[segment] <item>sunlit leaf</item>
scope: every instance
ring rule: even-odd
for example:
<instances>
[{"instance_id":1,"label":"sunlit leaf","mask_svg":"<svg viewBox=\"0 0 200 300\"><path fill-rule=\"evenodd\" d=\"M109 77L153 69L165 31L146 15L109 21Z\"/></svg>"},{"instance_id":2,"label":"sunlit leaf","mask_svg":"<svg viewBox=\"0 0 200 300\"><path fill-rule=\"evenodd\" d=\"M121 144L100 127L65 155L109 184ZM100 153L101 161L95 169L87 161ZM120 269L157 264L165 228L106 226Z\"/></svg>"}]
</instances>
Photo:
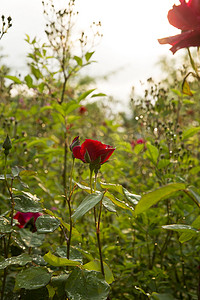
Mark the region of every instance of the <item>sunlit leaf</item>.
<instances>
[{"instance_id":1,"label":"sunlit leaf","mask_svg":"<svg viewBox=\"0 0 200 300\"><path fill-rule=\"evenodd\" d=\"M22 83L20 79L15 76L5 75L7 76L3 76L6 78L11 80L15 83L17 84L21 84Z\"/></svg>"},{"instance_id":2,"label":"sunlit leaf","mask_svg":"<svg viewBox=\"0 0 200 300\"><path fill-rule=\"evenodd\" d=\"M64 266L75 266L80 265L80 262L71 260L69 260L66 258L56 256L51 253L51 251L48 252L48 253L43 256L45 257L43 257L46 262L53 266L61 267Z\"/></svg>"},{"instance_id":3,"label":"sunlit leaf","mask_svg":"<svg viewBox=\"0 0 200 300\"><path fill-rule=\"evenodd\" d=\"M170 196L174 194L175 192L183 190L186 188L185 184L181 183L173 183L169 184L151 192L147 193L144 195L142 197L139 202L136 206L135 210L135 214L139 214L143 212L149 208L153 205L154 205L159 201L165 199Z\"/></svg>"},{"instance_id":4,"label":"sunlit leaf","mask_svg":"<svg viewBox=\"0 0 200 300\"><path fill-rule=\"evenodd\" d=\"M66 281L65 290L69 299L71 300L75 300L79 299L84 300L106 300L109 293L110 288L108 284L104 279L101 273L99 272L93 271L89 271L84 269L82 270L78 268L74 270L73 270Z\"/></svg>"},{"instance_id":5,"label":"sunlit leaf","mask_svg":"<svg viewBox=\"0 0 200 300\"><path fill-rule=\"evenodd\" d=\"M88 263L83 265L83 268L88 270L92 270L96 271L101 272L101 265L99 260L93 260ZM114 281L114 277L111 270L110 269L106 263L103 263L105 275L105 279L108 284L110 284Z\"/></svg>"},{"instance_id":6,"label":"sunlit leaf","mask_svg":"<svg viewBox=\"0 0 200 300\"><path fill-rule=\"evenodd\" d=\"M184 79L182 85L182 93L189 96L193 96L192 91L191 93L190 87L186 79Z\"/></svg>"}]
</instances>

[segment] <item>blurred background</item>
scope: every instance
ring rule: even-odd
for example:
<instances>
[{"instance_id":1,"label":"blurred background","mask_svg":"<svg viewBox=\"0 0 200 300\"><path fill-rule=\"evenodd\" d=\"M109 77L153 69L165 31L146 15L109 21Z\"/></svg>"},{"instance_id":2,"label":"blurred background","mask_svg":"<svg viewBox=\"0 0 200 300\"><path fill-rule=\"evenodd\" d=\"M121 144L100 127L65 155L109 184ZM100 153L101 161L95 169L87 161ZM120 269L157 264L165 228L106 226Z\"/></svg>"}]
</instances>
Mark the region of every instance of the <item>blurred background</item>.
<instances>
[{"instance_id":1,"label":"blurred background","mask_svg":"<svg viewBox=\"0 0 200 300\"><path fill-rule=\"evenodd\" d=\"M155 81L166 75L161 72L158 62L162 56L173 57L172 53L169 51L170 45L160 45L156 39L177 34L180 32L168 23L167 16L168 11L174 4L180 2L173 0L151 0L153 1L145 0L140 1L132 0L127 0L123 1L117 0L75 0L76 9L79 13L77 19L77 26L79 31L84 30L88 31L91 30L90 25L94 22L101 22L101 32L103 36L94 47L95 52L94 59L98 62L85 69L86 74L97 78L97 86L100 91L114 97L120 103L128 103L133 85L136 93L140 94L142 85L149 77L153 77ZM29 46L24 40L27 33L31 38L38 37L41 41L45 41L45 27L46 21L43 15L43 8L41 0L36 0L32 1L28 0L1 0L1 15L11 16L13 25L9 31L0 42L1 54L4 55L3 62L11 68L11 75L26 74L26 56L29 50ZM66 4L67 0L56 0L56 6L63 8ZM181 50L175 55L177 60L184 50ZM120 105L120 109L125 109Z\"/></svg>"}]
</instances>

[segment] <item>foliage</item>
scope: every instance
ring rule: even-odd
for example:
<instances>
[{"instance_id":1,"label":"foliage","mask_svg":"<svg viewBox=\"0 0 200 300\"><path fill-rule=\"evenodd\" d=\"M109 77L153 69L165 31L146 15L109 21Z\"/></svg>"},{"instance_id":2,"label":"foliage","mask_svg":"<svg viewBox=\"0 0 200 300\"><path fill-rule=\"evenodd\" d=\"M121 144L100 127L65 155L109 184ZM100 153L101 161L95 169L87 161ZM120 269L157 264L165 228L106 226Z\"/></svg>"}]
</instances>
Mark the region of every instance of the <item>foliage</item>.
<instances>
[{"instance_id":1,"label":"foliage","mask_svg":"<svg viewBox=\"0 0 200 300\"><path fill-rule=\"evenodd\" d=\"M46 33L49 41L40 46L36 38L32 39L27 35L26 40L32 50L28 55L30 71L23 79L12 75L6 66L1 66L0 141L0 170L0 207L1 211L0 222L1 251L0 266L2 299L148 299L199 299L197 292L199 284L199 231L200 225L199 136L200 132L199 115L199 85L198 76L189 76L198 69L193 58L191 66L184 67L181 71L168 64L167 79L157 84L149 78L143 97L133 96L130 106L130 118L121 113L114 115L107 105L108 99L103 93L95 90L94 81L82 77L81 70L93 61L94 50L84 38L85 32L75 42L73 38L73 18L78 16L75 10L74 1L69 1L66 9L57 11L50 0L49 4L44 3L45 15L48 20ZM87 160L88 164L76 159L70 150L72 141L78 136L83 144L85 138L104 142L96 145L117 147L109 160L99 161L99 152L95 153L95 161ZM16 212L37 214L37 219L31 218L20 228ZM94 146L91 151L98 151Z\"/></svg>"}]
</instances>

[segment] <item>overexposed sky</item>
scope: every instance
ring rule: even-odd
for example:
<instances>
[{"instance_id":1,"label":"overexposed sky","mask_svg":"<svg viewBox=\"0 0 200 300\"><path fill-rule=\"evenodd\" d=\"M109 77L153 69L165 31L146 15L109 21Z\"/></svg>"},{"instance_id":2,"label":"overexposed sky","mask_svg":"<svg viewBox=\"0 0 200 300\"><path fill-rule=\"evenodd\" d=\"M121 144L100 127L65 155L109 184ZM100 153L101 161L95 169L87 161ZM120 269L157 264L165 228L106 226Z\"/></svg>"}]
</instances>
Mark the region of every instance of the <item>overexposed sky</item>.
<instances>
[{"instance_id":1,"label":"overexposed sky","mask_svg":"<svg viewBox=\"0 0 200 300\"><path fill-rule=\"evenodd\" d=\"M99 62L88 69L89 75L103 76L113 71L120 70L111 76L107 82L101 81L98 83L98 87L101 91L114 96L116 98L128 102L128 96L131 91L131 87L139 85L140 80L144 81L151 76L158 76L159 70L154 66L161 55L173 56L169 49L170 45L160 45L156 39L179 33L179 30L173 27L168 23L167 16L168 11L177 0L111 0L76 0L76 7L79 12L78 23L81 28L87 29L93 21L101 21L103 37L100 44L96 47L95 59ZM40 0L1 0L0 15L11 16L13 20L13 26L0 42L0 47L3 47L3 53L9 56L4 60L12 69L12 75L25 72L25 67L26 55L29 49L24 40L26 34L32 37L36 36L42 39L45 36L44 31L45 20L43 16L43 8ZM58 4L63 3L68 0L54 0Z\"/></svg>"}]
</instances>

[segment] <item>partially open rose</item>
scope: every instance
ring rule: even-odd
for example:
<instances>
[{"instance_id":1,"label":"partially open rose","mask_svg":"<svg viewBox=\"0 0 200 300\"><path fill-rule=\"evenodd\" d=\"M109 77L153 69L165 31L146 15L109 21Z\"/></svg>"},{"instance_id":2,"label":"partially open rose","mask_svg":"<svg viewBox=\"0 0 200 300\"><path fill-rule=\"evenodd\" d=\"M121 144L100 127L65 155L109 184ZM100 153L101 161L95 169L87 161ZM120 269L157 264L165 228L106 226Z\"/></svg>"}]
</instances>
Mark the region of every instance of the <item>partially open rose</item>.
<instances>
[{"instance_id":1,"label":"partially open rose","mask_svg":"<svg viewBox=\"0 0 200 300\"><path fill-rule=\"evenodd\" d=\"M173 7L168 13L168 19L170 24L176 27L182 31L181 34L164 38L158 40L160 44L169 44L173 46L170 49L173 54L178 50L183 48L187 48L193 46L200 46L200 0L190 0L187 2L184 0L179 0L181 5L176 6L175 4Z\"/></svg>"}]
</instances>

